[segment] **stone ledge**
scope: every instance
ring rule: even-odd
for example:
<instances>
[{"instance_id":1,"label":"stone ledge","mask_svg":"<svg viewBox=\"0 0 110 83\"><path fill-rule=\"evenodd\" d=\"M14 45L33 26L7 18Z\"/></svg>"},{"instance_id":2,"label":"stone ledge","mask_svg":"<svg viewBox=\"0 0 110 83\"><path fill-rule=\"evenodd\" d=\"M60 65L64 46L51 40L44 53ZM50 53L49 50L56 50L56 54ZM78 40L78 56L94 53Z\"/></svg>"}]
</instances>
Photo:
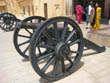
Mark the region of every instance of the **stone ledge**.
<instances>
[{"instance_id":1,"label":"stone ledge","mask_svg":"<svg viewBox=\"0 0 110 83\"><path fill-rule=\"evenodd\" d=\"M108 27L109 28L104 28L100 30L89 31L87 34L87 39L92 41L97 44L103 46L110 47L110 28Z\"/></svg>"}]
</instances>

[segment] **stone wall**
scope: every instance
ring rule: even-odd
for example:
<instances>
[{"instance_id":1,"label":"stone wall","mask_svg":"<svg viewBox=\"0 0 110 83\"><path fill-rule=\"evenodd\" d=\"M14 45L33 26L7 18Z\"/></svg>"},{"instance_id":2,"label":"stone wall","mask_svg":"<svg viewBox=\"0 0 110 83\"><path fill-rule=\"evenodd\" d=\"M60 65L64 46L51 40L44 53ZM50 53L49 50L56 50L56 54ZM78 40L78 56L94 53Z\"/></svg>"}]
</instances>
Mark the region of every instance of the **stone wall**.
<instances>
[{"instance_id":1,"label":"stone wall","mask_svg":"<svg viewBox=\"0 0 110 83\"><path fill-rule=\"evenodd\" d=\"M6 6L6 4L4 0L0 0L0 13L6 12L7 11Z\"/></svg>"},{"instance_id":2,"label":"stone wall","mask_svg":"<svg viewBox=\"0 0 110 83\"><path fill-rule=\"evenodd\" d=\"M18 15L20 14L20 8L18 3L17 0L5 0L7 7L7 12L12 13Z\"/></svg>"},{"instance_id":3,"label":"stone wall","mask_svg":"<svg viewBox=\"0 0 110 83\"><path fill-rule=\"evenodd\" d=\"M34 0L21 0L23 1L18 1L18 2L20 9L20 14L22 14L26 16L33 16L34 14L33 1Z\"/></svg>"},{"instance_id":4,"label":"stone wall","mask_svg":"<svg viewBox=\"0 0 110 83\"><path fill-rule=\"evenodd\" d=\"M53 0L55 1L51 0L34 0L35 3L34 4L35 10L34 8L35 12L35 16L36 15L44 16L45 18L45 14L48 18L52 17L57 16L64 16L65 14L65 4L64 0Z\"/></svg>"},{"instance_id":5,"label":"stone wall","mask_svg":"<svg viewBox=\"0 0 110 83\"><path fill-rule=\"evenodd\" d=\"M65 16L72 17L73 10L72 12L73 6L73 0L53 0L55 1L51 0L4 0L6 3L7 11L10 13L17 14L15 15L31 16L35 15L36 16L41 16L49 18L57 16Z\"/></svg>"}]
</instances>

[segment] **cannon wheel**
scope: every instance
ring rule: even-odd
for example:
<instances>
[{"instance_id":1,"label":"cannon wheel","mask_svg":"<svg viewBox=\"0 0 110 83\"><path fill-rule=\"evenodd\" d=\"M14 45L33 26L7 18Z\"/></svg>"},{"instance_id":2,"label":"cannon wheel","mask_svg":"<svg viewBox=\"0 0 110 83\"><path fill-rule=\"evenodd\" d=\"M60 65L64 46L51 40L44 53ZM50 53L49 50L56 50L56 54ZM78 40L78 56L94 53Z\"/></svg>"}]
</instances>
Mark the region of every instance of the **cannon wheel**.
<instances>
[{"instance_id":1,"label":"cannon wheel","mask_svg":"<svg viewBox=\"0 0 110 83\"><path fill-rule=\"evenodd\" d=\"M0 21L1 21L0 25L1 29L7 32L9 31L13 31L15 29L16 23L16 18L13 14L9 13L2 13L0 16Z\"/></svg>"},{"instance_id":2,"label":"cannon wheel","mask_svg":"<svg viewBox=\"0 0 110 83\"><path fill-rule=\"evenodd\" d=\"M28 51L30 44L30 40L33 34L33 32L35 29L34 28L32 29L25 28L21 27L17 27L15 30L14 35L14 45L19 54L23 57L28 59L29 58ZM38 16L31 16L33 17L29 17L23 20L22 22L33 23L39 23L44 21L45 19L46 21L46 18Z\"/></svg>"},{"instance_id":3,"label":"cannon wheel","mask_svg":"<svg viewBox=\"0 0 110 83\"><path fill-rule=\"evenodd\" d=\"M29 52L30 56L30 60L33 67L36 73L37 73L43 78L50 81L55 81L63 78L69 75L73 72L75 71L75 69L79 62L82 56L84 44L83 37L82 33L79 26L71 19L66 17L55 17L45 21L43 24L39 25L37 29L34 33L32 37ZM42 39L42 36L45 36L45 39L48 40L44 43L39 41L43 40ZM43 50L50 50L47 53L43 53L42 54Z\"/></svg>"}]
</instances>

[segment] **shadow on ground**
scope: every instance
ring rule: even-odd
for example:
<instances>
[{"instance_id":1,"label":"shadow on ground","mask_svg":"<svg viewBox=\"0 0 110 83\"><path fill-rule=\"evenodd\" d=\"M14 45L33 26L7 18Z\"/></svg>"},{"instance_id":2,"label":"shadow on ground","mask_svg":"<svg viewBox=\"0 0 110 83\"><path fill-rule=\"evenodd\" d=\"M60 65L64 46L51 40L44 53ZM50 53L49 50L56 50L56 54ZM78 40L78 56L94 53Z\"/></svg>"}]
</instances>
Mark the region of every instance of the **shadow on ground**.
<instances>
[{"instance_id":1,"label":"shadow on ground","mask_svg":"<svg viewBox=\"0 0 110 83\"><path fill-rule=\"evenodd\" d=\"M75 74L73 73L77 71L84 65L84 62L80 61L74 72L71 74ZM41 83L51 83L53 82L48 82L50 81L43 79L45 78L40 78L39 81ZM68 77L68 76L67 75L67 77ZM65 76L65 78L66 78L66 77Z\"/></svg>"},{"instance_id":2,"label":"shadow on ground","mask_svg":"<svg viewBox=\"0 0 110 83\"><path fill-rule=\"evenodd\" d=\"M21 60L23 61L21 62L28 62L30 60L26 58L25 58Z\"/></svg>"},{"instance_id":3,"label":"shadow on ground","mask_svg":"<svg viewBox=\"0 0 110 83\"><path fill-rule=\"evenodd\" d=\"M99 54L98 52L90 52L92 53L83 54L83 57L86 57L87 56Z\"/></svg>"}]
</instances>

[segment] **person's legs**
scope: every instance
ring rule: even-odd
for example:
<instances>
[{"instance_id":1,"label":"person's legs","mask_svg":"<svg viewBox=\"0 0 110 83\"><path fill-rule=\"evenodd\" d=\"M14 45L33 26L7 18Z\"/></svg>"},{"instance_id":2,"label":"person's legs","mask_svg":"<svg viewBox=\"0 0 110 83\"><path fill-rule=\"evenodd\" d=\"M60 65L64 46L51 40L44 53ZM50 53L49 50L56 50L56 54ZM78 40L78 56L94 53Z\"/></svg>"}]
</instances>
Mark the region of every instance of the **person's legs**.
<instances>
[{"instance_id":1,"label":"person's legs","mask_svg":"<svg viewBox=\"0 0 110 83\"><path fill-rule=\"evenodd\" d=\"M90 15L88 15L87 22L88 20L88 25L89 23Z\"/></svg>"},{"instance_id":2,"label":"person's legs","mask_svg":"<svg viewBox=\"0 0 110 83\"><path fill-rule=\"evenodd\" d=\"M77 21L79 25L80 22L80 15L77 15Z\"/></svg>"},{"instance_id":3,"label":"person's legs","mask_svg":"<svg viewBox=\"0 0 110 83\"><path fill-rule=\"evenodd\" d=\"M82 15L80 15L80 24L82 21Z\"/></svg>"},{"instance_id":4,"label":"person's legs","mask_svg":"<svg viewBox=\"0 0 110 83\"><path fill-rule=\"evenodd\" d=\"M89 18L90 20L90 15L87 15L86 24L86 30L89 26L90 28Z\"/></svg>"},{"instance_id":5,"label":"person's legs","mask_svg":"<svg viewBox=\"0 0 110 83\"><path fill-rule=\"evenodd\" d=\"M95 30L96 29L100 29L100 20L96 18Z\"/></svg>"},{"instance_id":6,"label":"person's legs","mask_svg":"<svg viewBox=\"0 0 110 83\"><path fill-rule=\"evenodd\" d=\"M100 21L98 19L96 26L97 24L97 29L100 29Z\"/></svg>"},{"instance_id":7,"label":"person's legs","mask_svg":"<svg viewBox=\"0 0 110 83\"><path fill-rule=\"evenodd\" d=\"M86 27L88 24L88 14L86 14Z\"/></svg>"}]
</instances>

